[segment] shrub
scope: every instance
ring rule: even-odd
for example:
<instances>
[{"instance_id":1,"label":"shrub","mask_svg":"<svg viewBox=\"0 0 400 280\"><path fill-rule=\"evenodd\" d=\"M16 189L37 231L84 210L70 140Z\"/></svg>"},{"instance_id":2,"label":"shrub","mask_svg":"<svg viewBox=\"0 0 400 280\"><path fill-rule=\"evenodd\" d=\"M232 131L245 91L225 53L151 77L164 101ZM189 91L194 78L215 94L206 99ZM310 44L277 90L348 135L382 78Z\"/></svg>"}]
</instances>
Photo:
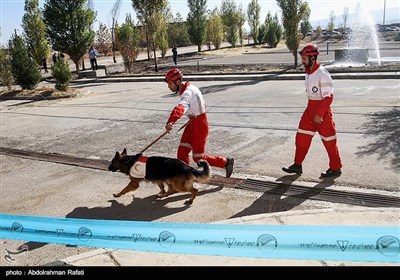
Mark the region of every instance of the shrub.
<instances>
[{"instance_id":1,"label":"shrub","mask_svg":"<svg viewBox=\"0 0 400 280\"><path fill-rule=\"evenodd\" d=\"M11 87L14 82L14 78L11 69L11 62L6 50L4 49L0 49L0 83L6 86L8 90L11 90Z\"/></svg>"},{"instance_id":2,"label":"shrub","mask_svg":"<svg viewBox=\"0 0 400 280\"><path fill-rule=\"evenodd\" d=\"M59 90L66 91L68 90L70 81L72 78L72 74L69 68L69 66L67 62L62 58L58 58L55 64L53 65L51 69L53 78L56 80L55 88Z\"/></svg>"},{"instance_id":3,"label":"shrub","mask_svg":"<svg viewBox=\"0 0 400 280\"><path fill-rule=\"evenodd\" d=\"M9 47L11 58L11 70L17 84L20 85L24 89L32 89L36 88L41 78L41 74L38 66L36 62L30 57L27 49L21 37L15 34L12 38L9 43Z\"/></svg>"}]
</instances>

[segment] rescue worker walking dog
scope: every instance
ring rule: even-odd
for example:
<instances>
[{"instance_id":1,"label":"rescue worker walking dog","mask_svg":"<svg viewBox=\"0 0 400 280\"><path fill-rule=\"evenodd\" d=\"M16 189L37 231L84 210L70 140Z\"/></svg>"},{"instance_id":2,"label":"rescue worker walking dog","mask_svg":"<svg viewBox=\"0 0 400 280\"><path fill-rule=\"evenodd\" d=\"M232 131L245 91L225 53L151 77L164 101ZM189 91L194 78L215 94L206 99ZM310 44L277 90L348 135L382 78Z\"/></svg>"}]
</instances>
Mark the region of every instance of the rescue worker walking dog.
<instances>
[{"instance_id":1,"label":"rescue worker walking dog","mask_svg":"<svg viewBox=\"0 0 400 280\"><path fill-rule=\"evenodd\" d=\"M141 154L131 155L127 155L126 147L121 154L117 151L108 168L111 172L119 171L129 176L130 180L129 184L118 193L112 195L115 197L119 197L129 192L138 189L140 181L149 181L158 185L160 189L160 193L156 197L162 198L178 192L190 192L191 196L189 200L185 201L185 204L191 204L199 191L193 187L193 182L205 183L209 180L211 173L209 164L204 160L197 161L198 166L203 168L203 170L198 170L188 165L179 159L156 156L145 157ZM164 183L169 187L165 192Z\"/></svg>"}]
</instances>

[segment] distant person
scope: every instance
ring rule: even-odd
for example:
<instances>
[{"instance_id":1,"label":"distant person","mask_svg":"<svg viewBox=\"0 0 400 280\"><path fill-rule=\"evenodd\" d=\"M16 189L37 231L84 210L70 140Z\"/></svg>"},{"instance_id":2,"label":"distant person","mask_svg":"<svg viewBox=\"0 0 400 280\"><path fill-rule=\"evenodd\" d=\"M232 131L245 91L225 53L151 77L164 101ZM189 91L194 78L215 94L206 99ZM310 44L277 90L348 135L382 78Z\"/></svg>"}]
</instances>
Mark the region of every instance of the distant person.
<instances>
[{"instance_id":1,"label":"distant person","mask_svg":"<svg viewBox=\"0 0 400 280\"><path fill-rule=\"evenodd\" d=\"M52 56L53 66L56 64L57 60L57 56L55 52L54 52Z\"/></svg>"},{"instance_id":2,"label":"distant person","mask_svg":"<svg viewBox=\"0 0 400 280\"><path fill-rule=\"evenodd\" d=\"M48 73L47 63L47 59L46 56L43 56L42 58L42 62L43 68L46 74L47 73Z\"/></svg>"},{"instance_id":3,"label":"distant person","mask_svg":"<svg viewBox=\"0 0 400 280\"><path fill-rule=\"evenodd\" d=\"M330 106L334 97L334 89L332 79L329 73L325 68L321 66L317 60L319 54L319 50L317 46L313 44L307 44L299 53L306 73L305 80L305 88L308 100L308 104L300 120L295 140L296 151L295 152L294 162L291 166L282 168L283 172L290 173L302 174L302 163L307 154L314 135L318 131L329 158L329 167L325 173L321 173L321 178L331 178L340 176L342 174L341 169L342 165L337 144L336 130Z\"/></svg>"},{"instance_id":4,"label":"distant person","mask_svg":"<svg viewBox=\"0 0 400 280\"><path fill-rule=\"evenodd\" d=\"M174 44L172 48L173 57L174 65L177 65L177 58L178 54L176 45Z\"/></svg>"},{"instance_id":5,"label":"distant person","mask_svg":"<svg viewBox=\"0 0 400 280\"><path fill-rule=\"evenodd\" d=\"M91 66L91 67L93 71L98 69L97 62L97 51L94 47L93 45L92 45L89 50L89 55Z\"/></svg>"}]
</instances>

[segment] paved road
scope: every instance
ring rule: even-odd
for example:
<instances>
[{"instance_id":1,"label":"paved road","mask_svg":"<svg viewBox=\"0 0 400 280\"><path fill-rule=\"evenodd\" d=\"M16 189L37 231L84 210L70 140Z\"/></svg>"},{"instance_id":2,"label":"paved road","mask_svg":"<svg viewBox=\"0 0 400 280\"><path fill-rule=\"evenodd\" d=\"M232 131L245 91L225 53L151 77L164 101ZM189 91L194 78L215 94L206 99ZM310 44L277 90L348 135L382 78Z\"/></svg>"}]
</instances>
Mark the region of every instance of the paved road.
<instances>
[{"instance_id":1,"label":"paved road","mask_svg":"<svg viewBox=\"0 0 400 280\"><path fill-rule=\"evenodd\" d=\"M209 153L236 157L234 177L253 178L278 182L284 182L349 190L367 191L398 196L399 176L399 113L399 80L335 80L336 96L333 108L338 130L338 142L343 162L343 176L332 182L321 181L318 177L327 167L327 158L320 139L316 136L304 165L304 175L297 179L282 173L281 167L290 164L293 159L295 133L298 121L306 103L302 81L287 81L195 82L203 91L207 102L211 129L207 149ZM182 205L188 195L180 195L154 204L154 196L158 188L150 185L139 189L133 200L131 194L117 200L110 195L127 184L127 178L120 174L5 156L1 156L2 195L0 200L3 213L79 218L188 222L212 222L255 214L295 210L336 208L335 204L308 199L283 199L274 195L214 186L203 186L194 205L188 208ZM148 83L83 84L74 86L89 93L79 98L29 103L13 106L16 101L5 101L1 103L1 142L3 147L40 152L64 154L84 158L109 160L115 152L127 147L130 154L139 151L163 132L163 127L170 111L177 101L177 96L169 93L164 82ZM30 255L13 264L1 262L5 265L27 265L42 264L92 249L27 242L31 250ZM174 157L180 135L172 133L147 150L147 155L161 155ZM16 248L23 243L16 241L8 241L2 245ZM223 170L213 169L214 173L223 175Z\"/></svg>"},{"instance_id":2,"label":"paved road","mask_svg":"<svg viewBox=\"0 0 400 280\"><path fill-rule=\"evenodd\" d=\"M120 149L125 146L132 151L141 149L163 132L163 125L171 109L177 101L177 97L171 94L164 83L127 83L105 84L98 83L75 86L94 92L83 98L56 102L44 107L42 103L16 107L7 107L2 110L2 145L8 147L71 155L80 157L108 159L116 149ZM277 177L282 176L280 168L292 162L294 147L294 137L298 122L306 104L302 81L245 81L233 83L220 81L220 82L196 82L204 93L208 107L208 115L211 128L208 150L211 154L219 154L233 156L237 159L236 172ZM338 179L336 183L341 184L397 191L399 170L396 131L399 97L399 80L340 80L335 82L336 94L333 109L338 131L338 143L343 159L343 172L352 174ZM302 180L315 181L321 172L327 168L327 159L319 138L315 137L308 159L304 163L304 173ZM174 156L179 135L170 135L152 147L151 152Z\"/></svg>"},{"instance_id":3,"label":"paved road","mask_svg":"<svg viewBox=\"0 0 400 280\"><path fill-rule=\"evenodd\" d=\"M282 173L281 167L292 163L294 150L294 138L297 124L306 104L302 80L280 81L199 81L195 83L205 92L211 129L207 148L209 153L236 157L234 177L249 178L342 190L369 192L399 196L399 121L399 79L358 80L335 80L336 95L333 110L338 130L338 142L343 162L343 176L332 182L321 181L318 177L327 167L327 157L319 137L315 137L308 156L304 164L304 174L299 179ZM131 194L116 200L110 195L127 184L127 178L121 174L5 156L1 155L1 181L2 195L0 199L3 213L59 217L207 223L257 214L296 210L323 209L339 209L338 204L308 199L299 199L243 190L210 186L202 186L194 204L188 208L182 206L187 195L180 195L156 203L153 199L158 187L147 185L138 190L134 199ZM85 94L79 98L28 103L12 100L0 102L1 146L11 148L38 152L64 154L83 158L109 160L117 150L127 147L130 153L138 152L163 132L164 123L177 99L162 82L136 83L97 83L73 84ZM93 249L32 242L26 242L30 252L13 263L6 262L1 255L0 265L40 265ZM148 155L162 155L174 157L180 134L171 133L148 150ZM2 241L2 246L13 249L25 243L20 241ZM215 168L214 173L223 175L223 171Z\"/></svg>"},{"instance_id":4,"label":"paved road","mask_svg":"<svg viewBox=\"0 0 400 280\"><path fill-rule=\"evenodd\" d=\"M202 52L198 56L199 58L203 57L204 59L200 64L229 64L278 63L293 63L293 56L283 43L278 48L274 49L258 46L254 47L254 51L247 49L240 52L238 56L233 56L213 55L212 50L210 53L206 47L202 47ZM399 63L400 57L400 42L396 41L388 41L380 40L378 43L379 47L377 50L374 44L366 44L363 48L369 48L369 55L371 62L375 62L379 56L383 63L390 62L394 62ZM320 47L320 55L319 60L324 63L329 62L333 62L335 59L335 50L342 49L347 47L344 41L333 42L325 41L320 42L314 42ZM197 46L188 46L178 48L179 55L184 57L178 60L178 65L191 65L198 63L195 61L185 61L185 55L191 53L197 53ZM108 65L113 63L112 57L108 57L100 56L98 59L99 64ZM143 60L147 59L147 52L141 52L136 60ZM221 47L228 52L230 47L230 43L223 43ZM122 57L117 55L117 63L122 62ZM171 52L167 50L167 56L172 56Z\"/></svg>"}]
</instances>

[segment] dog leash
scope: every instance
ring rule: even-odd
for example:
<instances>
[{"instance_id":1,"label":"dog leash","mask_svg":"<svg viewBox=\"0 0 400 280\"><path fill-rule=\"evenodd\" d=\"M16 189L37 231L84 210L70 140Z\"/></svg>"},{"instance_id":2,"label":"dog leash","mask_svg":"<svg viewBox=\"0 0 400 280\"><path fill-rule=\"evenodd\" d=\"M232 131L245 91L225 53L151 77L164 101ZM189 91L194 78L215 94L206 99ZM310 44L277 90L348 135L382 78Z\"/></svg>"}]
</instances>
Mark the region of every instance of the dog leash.
<instances>
[{"instance_id":1,"label":"dog leash","mask_svg":"<svg viewBox=\"0 0 400 280\"><path fill-rule=\"evenodd\" d=\"M147 150L153 145L157 142L163 137L170 132L166 130L165 132L164 132L148 145L143 149L142 149L140 153L144 153ZM192 117L191 119L190 119L183 125L179 128L177 132L178 132L187 126L193 119Z\"/></svg>"},{"instance_id":2,"label":"dog leash","mask_svg":"<svg viewBox=\"0 0 400 280\"><path fill-rule=\"evenodd\" d=\"M140 153L143 153L148 149L154 144L167 134L170 132L166 130L164 133L163 133L152 142L147 146L143 149L142 149Z\"/></svg>"},{"instance_id":3,"label":"dog leash","mask_svg":"<svg viewBox=\"0 0 400 280\"><path fill-rule=\"evenodd\" d=\"M191 118L183 125L177 130L177 133L184 128L189 125L190 122L196 118L194 117L195 118Z\"/></svg>"}]
</instances>

